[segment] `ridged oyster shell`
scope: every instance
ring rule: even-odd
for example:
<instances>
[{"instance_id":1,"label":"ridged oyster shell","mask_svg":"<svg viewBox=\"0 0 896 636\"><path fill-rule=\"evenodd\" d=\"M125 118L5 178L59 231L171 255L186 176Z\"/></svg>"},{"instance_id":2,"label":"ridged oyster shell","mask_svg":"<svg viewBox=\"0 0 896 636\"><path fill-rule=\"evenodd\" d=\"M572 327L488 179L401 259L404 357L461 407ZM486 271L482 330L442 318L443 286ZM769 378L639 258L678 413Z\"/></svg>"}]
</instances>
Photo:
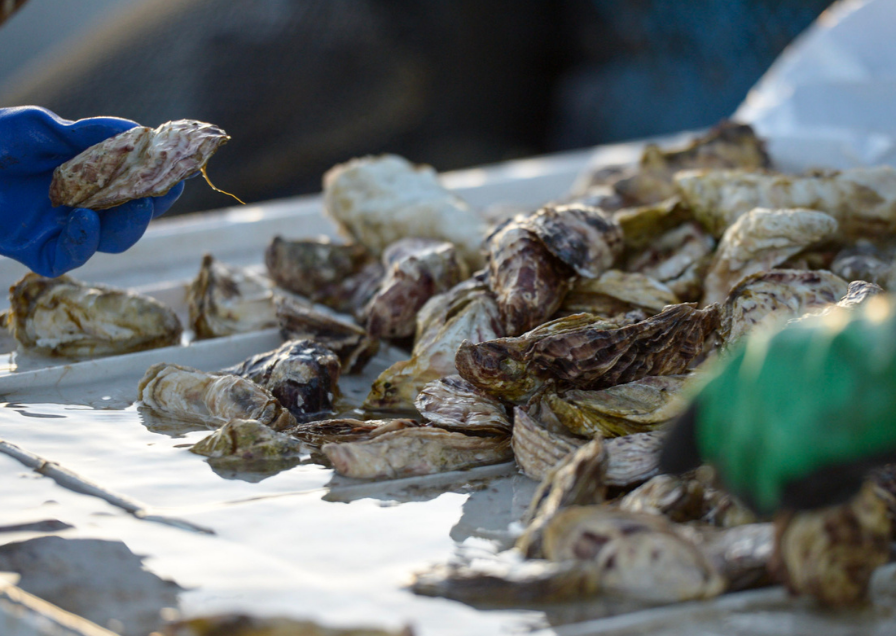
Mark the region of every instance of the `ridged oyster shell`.
<instances>
[{"instance_id":1,"label":"ridged oyster shell","mask_svg":"<svg viewBox=\"0 0 896 636\"><path fill-rule=\"evenodd\" d=\"M725 232L721 239L704 282L704 304L723 302L736 284L749 275L772 269L807 247L830 237L837 231L838 223L833 217L823 213L805 209L789 209L773 210L757 208L739 217Z\"/></svg>"},{"instance_id":2,"label":"ridged oyster shell","mask_svg":"<svg viewBox=\"0 0 896 636\"><path fill-rule=\"evenodd\" d=\"M233 458L248 461L270 459L280 459L299 452L301 448L301 443L285 434L276 431L256 420L233 419L207 437L192 446L190 452L213 458Z\"/></svg>"},{"instance_id":3,"label":"ridged oyster shell","mask_svg":"<svg viewBox=\"0 0 896 636\"><path fill-rule=\"evenodd\" d=\"M217 428L234 419L248 419L255 420L275 430L284 430L296 425L295 419L269 392L249 380L232 375L213 374L174 364L158 363L148 369L138 384L138 399L144 407L173 418Z\"/></svg>"},{"instance_id":4,"label":"ridged oyster shell","mask_svg":"<svg viewBox=\"0 0 896 636\"><path fill-rule=\"evenodd\" d=\"M246 378L266 389L299 421L304 421L332 412L334 399L338 394L338 380L340 372L339 358L333 352L322 345L310 340L298 340L285 342L279 349L253 356L239 364L222 370L221 372Z\"/></svg>"},{"instance_id":5,"label":"ridged oyster shell","mask_svg":"<svg viewBox=\"0 0 896 636\"><path fill-rule=\"evenodd\" d=\"M153 298L100 285L89 285L65 276L49 279L30 272L10 288L10 309L6 316L9 331L23 349L56 356L99 356L133 352L179 344L183 329L175 312Z\"/></svg>"},{"instance_id":6,"label":"ridged oyster shell","mask_svg":"<svg viewBox=\"0 0 896 636\"><path fill-rule=\"evenodd\" d=\"M558 432L545 426L536 418L520 407L514 407L514 423L512 435L512 446L516 462L522 472L533 480L542 481L555 466L571 453L587 443L586 439L576 438L566 433Z\"/></svg>"},{"instance_id":7,"label":"ridged oyster shell","mask_svg":"<svg viewBox=\"0 0 896 636\"><path fill-rule=\"evenodd\" d=\"M102 210L142 197L163 195L185 178L201 170L210 158L231 137L214 125L193 120L178 120L164 123L155 129L138 126L88 148L75 157L55 169L49 192L51 203L55 206L61 205Z\"/></svg>"},{"instance_id":8,"label":"ridged oyster shell","mask_svg":"<svg viewBox=\"0 0 896 636\"><path fill-rule=\"evenodd\" d=\"M199 273L189 287L187 294L190 324L197 339L213 338L277 327L278 323L274 307L273 283L268 279L243 268L232 267L214 259L209 253L203 257Z\"/></svg>"},{"instance_id":9,"label":"ridged oyster shell","mask_svg":"<svg viewBox=\"0 0 896 636\"><path fill-rule=\"evenodd\" d=\"M593 279L581 278L576 281L564 300L560 310L564 313L588 313L607 318L639 309L650 315L658 314L665 306L681 303L675 294L665 285L649 277L639 273L629 273L614 269L604 272L599 278Z\"/></svg>"},{"instance_id":10,"label":"ridged oyster shell","mask_svg":"<svg viewBox=\"0 0 896 636\"><path fill-rule=\"evenodd\" d=\"M711 257L716 241L695 222L687 222L663 234L642 251L630 259L626 267L628 271L641 273L665 285L684 302L699 301L703 295L703 281L706 270L709 266Z\"/></svg>"},{"instance_id":11,"label":"ridged oyster shell","mask_svg":"<svg viewBox=\"0 0 896 636\"><path fill-rule=\"evenodd\" d=\"M465 267L458 258L454 246L450 243L428 239L409 238L398 241L389 246L383 253L383 263L385 275L377 291L364 310L368 334L374 338L402 338L414 335L418 311L434 295L446 292L465 278Z\"/></svg>"},{"instance_id":12,"label":"ridged oyster shell","mask_svg":"<svg viewBox=\"0 0 896 636\"><path fill-rule=\"evenodd\" d=\"M475 434L502 435L510 435L512 427L505 408L499 401L486 394L455 374L427 384L420 392L415 400L415 405L424 418L435 426L450 430Z\"/></svg>"},{"instance_id":13,"label":"ridged oyster shell","mask_svg":"<svg viewBox=\"0 0 896 636\"><path fill-rule=\"evenodd\" d=\"M344 418L301 423L289 430L289 434L310 446L317 448L329 443L341 443L366 441L386 432L420 426L419 422L411 419L363 420Z\"/></svg>"},{"instance_id":14,"label":"ridged oyster shell","mask_svg":"<svg viewBox=\"0 0 896 636\"><path fill-rule=\"evenodd\" d=\"M659 431L643 432L605 440L605 446L608 456L608 462L605 480L607 486L623 489L629 489L650 479L658 473L659 452L662 445L663 433Z\"/></svg>"}]
</instances>

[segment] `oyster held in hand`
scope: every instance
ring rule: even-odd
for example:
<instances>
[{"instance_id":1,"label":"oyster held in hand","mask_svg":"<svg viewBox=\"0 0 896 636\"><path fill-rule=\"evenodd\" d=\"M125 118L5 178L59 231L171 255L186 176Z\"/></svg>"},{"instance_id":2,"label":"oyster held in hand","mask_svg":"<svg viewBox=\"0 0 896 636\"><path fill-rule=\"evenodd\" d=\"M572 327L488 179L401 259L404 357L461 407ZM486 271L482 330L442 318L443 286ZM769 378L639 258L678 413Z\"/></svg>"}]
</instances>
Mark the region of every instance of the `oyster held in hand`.
<instances>
[{"instance_id":1,"label":"oyster held in hand","mask_svg":"<svg viewBox=\"0 0 896 636\"><path fill-rule=\"evenodd\" d=\"M66 356L95 356L127 353L179 344L183 328L174 311L153 298L100 285L89 285L65 276L46 278L30 272L10 288L10 309L6 315L7 326L11 334L23 349L51 355Z\"/></svg>"},{"instance_id":2,"label":"oyster held in hand","mask_svg":"<svg viewBox=\"0 0 896 636\"><path fill-rule=\"evenodd\" d=\"M155 129L138 126L88 148L75 157L56 168L50 187L49 196L52 204L102 210L142 197L163 195L185 178L205 168L207 161L231 137L214 125L193 120L178 120L165 123Z\"/></svg>"}]
</instances>

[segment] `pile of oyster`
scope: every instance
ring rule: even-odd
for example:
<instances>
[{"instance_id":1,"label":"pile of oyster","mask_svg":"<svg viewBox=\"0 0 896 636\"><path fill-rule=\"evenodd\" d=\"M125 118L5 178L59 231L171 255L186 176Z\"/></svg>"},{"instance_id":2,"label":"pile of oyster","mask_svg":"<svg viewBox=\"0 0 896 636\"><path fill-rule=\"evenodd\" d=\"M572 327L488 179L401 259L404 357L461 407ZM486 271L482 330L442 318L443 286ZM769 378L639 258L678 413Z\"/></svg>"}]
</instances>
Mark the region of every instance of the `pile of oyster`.
<instances>
[{"instance_id":1,"label":"pile of oyster","mask_svg":"<svg viewBox=\"0 0 896 636\"><path fill-rule=\"evenodd\" d=\"M706 467L682 478L658 474L657 455L665 424L685 410L688 387L699 381L705 363L752 331L774 328L837 303L851 308L896 284L896 172L888 167L790 176L774 172L762 144L748 127L725 123L680 150L647 146L639 165L587 172L563 198L490 225L461 199L440 186L434 171L393 156L361 158L333 168L324 178L324 205L348 241L275 237L264 254L267 275L226 265L207 255L189 291L190 325L196 338L211 338L272 327L280 328L284 345L213 373L163 363L150 368L138 387L141 406L165 417L206 425L215 431L191 449L208 457L234 460L283 459L311 449L311 457L347 477L383 480L513 461L525 475L541 483L513 548L484 561L440 566L417 576L413 591L477 603L508 604L551 602L606 592L653 602L698 599L778 581L838 605L863 599L872 568L888 559L889 516L896 506L883 480L846 506L775 521L760 519L717 485ZM406 354L376 377L363 404L351 403L338 390L341 376L361 373L383 343ZM9 324L21 344L57 342L36 332L49 320L15 301Z\"/></svg>"}]
</instances>

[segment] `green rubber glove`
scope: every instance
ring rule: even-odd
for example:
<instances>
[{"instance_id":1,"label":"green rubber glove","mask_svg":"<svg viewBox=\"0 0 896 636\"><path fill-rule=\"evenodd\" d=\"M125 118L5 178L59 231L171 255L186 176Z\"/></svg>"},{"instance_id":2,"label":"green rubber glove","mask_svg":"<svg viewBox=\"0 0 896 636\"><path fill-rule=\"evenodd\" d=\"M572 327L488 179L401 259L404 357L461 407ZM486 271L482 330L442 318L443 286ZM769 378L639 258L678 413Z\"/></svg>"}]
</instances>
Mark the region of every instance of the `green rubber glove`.
<instances>
[{"instance_id":1,"label":"green rubber glove","mask_svg":"<svg viewBox=\"0 0 896 636\"><path fill-rule=\"evenodd\" d=\"M662 449L660 467L665 472L684 472L704 462L714 465L725 487L761 513L768 514L780 508L801 509L830 505L844 501L857 491L870 467L896 460L896 314L893 303L881 296L869 300L859 309L835 308L827 315L798 322L773 335L755 335L720 359L714 373L693 400L690 408L671 429Z\"/></svg>"}]
</instances>

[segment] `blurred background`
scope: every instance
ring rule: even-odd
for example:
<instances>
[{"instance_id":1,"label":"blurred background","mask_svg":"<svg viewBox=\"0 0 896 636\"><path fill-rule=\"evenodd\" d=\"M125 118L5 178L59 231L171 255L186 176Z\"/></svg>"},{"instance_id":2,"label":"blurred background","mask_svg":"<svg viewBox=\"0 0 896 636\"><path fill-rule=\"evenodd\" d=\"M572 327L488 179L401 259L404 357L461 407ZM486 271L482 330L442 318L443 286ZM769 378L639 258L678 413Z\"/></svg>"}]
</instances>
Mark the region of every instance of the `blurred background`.
<instances>
[{"instance_id":1,"label":"blurred background","mask_svg":"<svg viewBox=\"0 0 896 636\"><path fill-rule=\"evenodd\" d=\"M322 173L335 164L363 154L393 152L435 166L439 171L708 126L731 114L776 56L831 3L826 0L252 0L29 0L0 27L0 106L41 105L69 119L112 114L152 126L174 119L198 119L218 124L234 138L208 165L213 183L249 202L319 191ZM201 184L191 183L171 214L229 206L232 201Z\"/></svg>"}]
</instances>

